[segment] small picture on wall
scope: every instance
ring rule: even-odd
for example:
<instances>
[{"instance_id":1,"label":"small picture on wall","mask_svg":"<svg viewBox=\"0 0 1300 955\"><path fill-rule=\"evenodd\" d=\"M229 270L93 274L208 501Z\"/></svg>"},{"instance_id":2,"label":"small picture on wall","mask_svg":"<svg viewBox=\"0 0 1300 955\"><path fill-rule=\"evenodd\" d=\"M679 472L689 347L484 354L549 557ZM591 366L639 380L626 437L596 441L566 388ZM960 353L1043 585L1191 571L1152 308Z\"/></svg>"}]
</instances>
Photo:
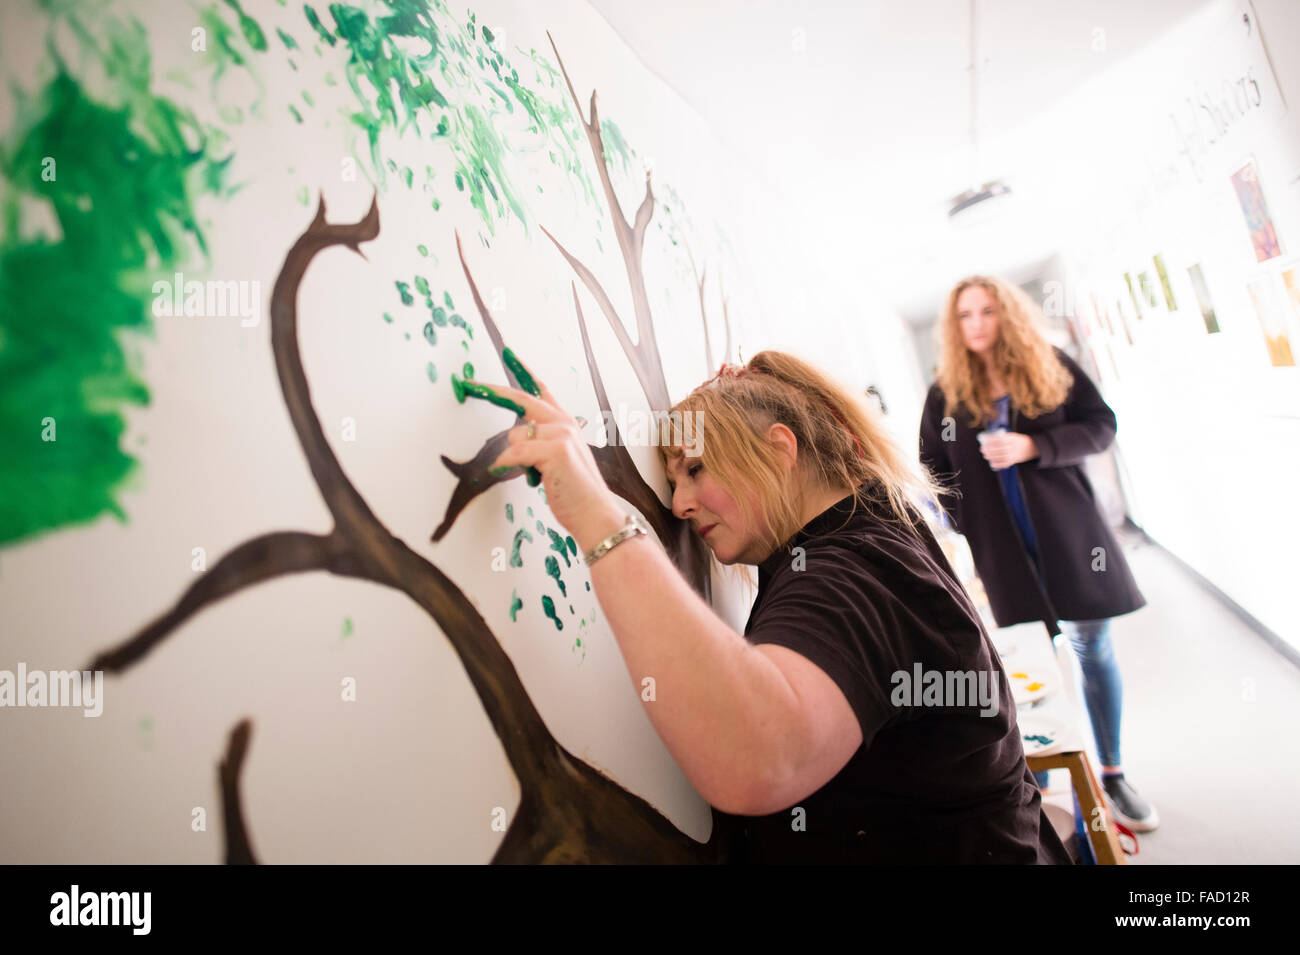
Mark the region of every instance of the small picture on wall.
<instances>
[{"instance_id":1,"label":"small picture on wall","mask_svg":"<svg viewBox=\"0 0 1300 955\"><path fill-rule=\"evenodd\" d=\"M1117 299L1115 303L1115 311L1127 342L1131 346L1134 344L1129 325L1123 309L1123 304L1121 300Z\"/></svg>"},{"instance_id":2,"label":"small picture on wall","mask_svg":"<svg viewBox=\"0 0 1300 955\"><path fill-rule=\"evenodd\" d=\"M1212 334L1220 331L1212 301L1201 265L1197 263L1189 267L1188 272L1198 303L1203 319L1207 333Z\"/></svg>"},{"instance_id":3,"label":"small picture on wall","mask_svg":"<svg viewBox=\"0 0 1300 955\"><path fill-rule=\"evenodd\" d=\"M1153 259L1159 279L1167 309L1172 312L1177 310L1176 301L1169 278L1165 263L1161 254L1155 254Z\"/></svg>"},{"instance_id":4,"label":"small picture on wall","mask_svg":"<svg viewBox=\"0 0 1300 955\"><path fill-rule=\"evenodd\" d=\"M1248 289L1263 331L1270 361L1274 367L1287 367L1295 365L1294 353L1286 329L1285 305L1276 279L1269 274L1248 282Z\"/></svg>"},{"instance_id":5,"label":"small picture on wall","mask_svg":"<svg viewBox=\"0 0 1300 955\"><path fill-rule=\"evenodd\" d=\"M1137 319L1141 320L1143 316L1143 311L1132 276L1128 273L1124 273L1124 278L1134 307L1134 311Z\"/></svg>"},{"instance_id":6,"label":"small picture on wall","mask_svg":"<svg viewBox=\"0 0 1300 955\"><path fill-rule=\"evenodd\" d=\"M1139 281L1143 297L1147 305L1152 309L1157 309L1158 303L1154 289L1154 284L1149 273L1145 271L1139 274Z\"/></svg>"},{"instance_id":7,"label":"small picture on wall","mask_svg":"<svg viewBox=\"0 0 1300 955\"><path fill-rule=\"evenodd\" d=\"M1231 177L1247 225L1257 261L1264 262L1281 254L1280 242L1273 223L1259 182L1256 164L1253 158L1244 162Z\"/></svg>"},{"instance_id":8,"label":"small picture on wall","mask_svg":"<svg viewBox=\"0 0 1300 955\"><path fill-rule=\"evenodd\" d=\"M1300 269L1294 268L1282 272L1282 277L1291 311L1292 317L1300 323Z\"/></svg>"}]
</instances>

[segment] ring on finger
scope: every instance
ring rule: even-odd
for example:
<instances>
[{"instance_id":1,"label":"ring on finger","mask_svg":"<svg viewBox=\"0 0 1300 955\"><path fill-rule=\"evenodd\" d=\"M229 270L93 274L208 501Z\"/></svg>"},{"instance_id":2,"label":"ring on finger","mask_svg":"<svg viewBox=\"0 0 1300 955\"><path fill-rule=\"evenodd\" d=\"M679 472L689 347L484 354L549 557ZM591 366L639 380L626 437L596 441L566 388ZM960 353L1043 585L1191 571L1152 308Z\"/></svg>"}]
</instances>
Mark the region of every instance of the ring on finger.
<instances>
[{"instance_id":1,"label":"ring on finger","mask_svg":"<svg viewBox=\"0 0 1300 955\"><path fill-rule=\"evenodd\" d=\"M526 422L527 427L526 430L526 437L531 440L535 438L537 432L536 423L530 420Z\"/></svg>"}]
</instances>

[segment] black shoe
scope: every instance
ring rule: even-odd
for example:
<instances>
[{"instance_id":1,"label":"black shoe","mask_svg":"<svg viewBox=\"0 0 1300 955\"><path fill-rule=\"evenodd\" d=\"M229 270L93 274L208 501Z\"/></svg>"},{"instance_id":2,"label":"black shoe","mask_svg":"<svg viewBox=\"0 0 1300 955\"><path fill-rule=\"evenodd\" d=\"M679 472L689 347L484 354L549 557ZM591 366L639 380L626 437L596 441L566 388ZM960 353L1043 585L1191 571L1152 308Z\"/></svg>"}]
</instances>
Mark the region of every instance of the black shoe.
<instances>
[{"instance_id":1,"label":"black shoe","mask_svg":"<svg viewBox=\"0 0 1300 955\"><path fill-rule=\"evenodd\" d=\"M1108 805L1116 820L1136 832L1154 831L1158 826L1158 815L1154 807L1144 800L1126 780L1122 774L1101 777L1102 786L1106 796Z\"/></svg>"}]
</instances>

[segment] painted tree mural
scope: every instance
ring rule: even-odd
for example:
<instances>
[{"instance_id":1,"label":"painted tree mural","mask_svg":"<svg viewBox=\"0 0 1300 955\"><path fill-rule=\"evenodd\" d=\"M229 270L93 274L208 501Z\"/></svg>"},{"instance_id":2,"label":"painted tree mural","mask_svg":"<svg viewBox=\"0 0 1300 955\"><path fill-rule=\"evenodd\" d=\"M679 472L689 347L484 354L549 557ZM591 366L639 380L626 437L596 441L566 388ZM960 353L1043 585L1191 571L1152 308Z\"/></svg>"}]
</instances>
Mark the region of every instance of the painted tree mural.
<instances>
[{"instance_id":1,"label":"painted tree mural","mask_svg":"<svg viewBox=\"0 0 1300 955\"><path fill-rule=\"evenodd\" d=\"M724 862L730 830L715 811L712 839L704 846L687 837L647 803L566 750L549 732L487 622L448 576L387 529L342 470L314 408L299 344L298 289L317 254L339 245L358 253L381 233L379 194L391 180L414 192L415 172L383 158L384 131L412 131L443 142L450 156L456 190L465 193L491 232L497 219L514 216L528 228L527 184L513 181L502 158L512 146L492 124L493 111L524 110L532 132L573 187L575 201L603 204L611 222L630 290L635 341L598 275L542 224L541 230L573 273L573 309L597 406L612 416L610 401L593 350L577 282L595 299L652 409L671 406L644 273L643 252L657 204L647 171L643 198L629 220L618 198L610 170L631 152L618 127L598 115L595 91L585 112L553 39L551 45L568 100L525 86L486 26L457 22L440 1L385 0L377 14L336 2L324 18L306 4L303 17L320 45L347 49L345 79L358 102L349 119L365 136L364 163L378 190L367 214L356 222L330 222L322 195L310 222L287 253L270 297L271 346L284 403L315 483L333 519L329 534L277 530L245 541L226 552L168 610L88 665L118 675L139 664L187 621L222 599L283 576L317 570L379 584L405 594L438 624L463 666L521 787L521 799L493 862ZM44 475L41 494L29 493L37 465L18 457L0 467L0 545L111 511L123 517L114 495L135 464L121 447L121 402L149 402L148 390L114 331L147 323L140 276L185 262L185 239L204 253L203 229L194 210L197 197L230 195L232 158L223 129L152 93L147 38L138 23L110 18L93 29L50 6L119 88L118 106L93 102L63 63L41 95L24 102L18 133L2 150L6 226L0 246L0 383L0 423L6 438L27 426L34 410L53 408L60 428L86 437L59 445L83 455ZM709 597L709 556L704 544L658 500L620 439L591 448L608 486L644 514L676 565L702 596ZM271 43L259 23L233 0L204 9L201 20L212 39L211 83L250 65ZM238 781L254 735L250 719L234 727L218 771L229 863L257 861ZM502 430L466 461L441 458L457 481L432 540L438 543L480 495L523 474L518 468L495 476L486 469L507 443ZM70 174L53 187L34 178L44 156L66 155L75 146L111 150L99 168L126 164L119 190ZM32 275L49 276L40 289L56 322L86 326L77 351L55 343L47 326L13 320L31 311ZM61 227L62 242L22 239L20 200L35 196L50 200ZM445 310L422 275L397 284L407 305L412 283L431 311L426 338L450 327L474 335L445 294ZM702 371L715 365L705 291L708 268L698 267L685 230L669 222L670 240L684 249L695 282L705 343ZM459 259L477 314L499 360L507 345L457 234ZM88 317L60 289L72 262L84 263L101 307ZM437 212L437 170L428 165L421 191ZM555 91L556 71L534 50L528 61ZM723 297L724 360L732 356L732 328ZM277 38L291 57L303 52L298 40L280 28ZM241 122L243 108L227 102L219 110L223 122ZM519 384L503 361L504 377Z\"/></svg>"}]
</instances>

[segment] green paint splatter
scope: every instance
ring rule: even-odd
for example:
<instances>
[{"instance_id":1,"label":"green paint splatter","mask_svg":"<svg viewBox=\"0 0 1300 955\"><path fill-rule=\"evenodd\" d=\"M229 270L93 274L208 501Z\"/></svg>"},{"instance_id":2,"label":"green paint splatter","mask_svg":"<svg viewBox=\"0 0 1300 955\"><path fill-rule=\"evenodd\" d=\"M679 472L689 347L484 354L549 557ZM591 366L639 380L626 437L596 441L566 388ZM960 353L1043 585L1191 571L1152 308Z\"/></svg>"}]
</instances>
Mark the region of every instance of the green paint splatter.
<instances>
[{"instance_id":1,"label":"green paint splatter","mask_svg":"<svg viewBox=\"0 0 1300 955\"><path fill-rule=\"evenodd\" d=\"M410 306L414 305L414 298L411 293L409 285L406 282L396 281L395 285L399 293L403 305Z\"/></svg>"},{"instance_id":2,"label":"green paint splatter","mask_svg":"<svg viewBox=\"0 0 1300 955\"><path fill-rule=\"evenodd\" d=\"M444 301L447 309L454 311L454 304L449 292L445 290L444 293Z\"/></svg>"},{"instance_id":3,"label":"green paint splatter","mask_svg":"<svg viewBox=\"0 0 1300 955\"><path fill-rule=\"evenodd\" d=\"M423 328L423 332L424 336L430 345L437 345L437 340L436 331L432 323L433 322L426 322Z\"/></svg>"},{"instance_id":4,"label":"green paint splatter","mask_svg":"<svg viewBox=\"0 0 1300 955\"><path fill-rule=\"evenodd\" d=\"M448 323L446 313L441 307L434 307L431 311L431 317L434 324L440 327L446 327Z\"/></svg>"},{"instance_id":5,"label":"green paint splatter","mask_svg":"<svg viewBox=\"0 0 1300 955\"><path fill-rule=\"evenodd\" d=\"M527 516L532 517L533 515L533 510L531 506L528 506L526 509Z\"/></svg>"},{"instance_id":6,"label":"green paint splatter","mask_svg":"<svg viewBox=\"0 0 1300 955\"><path fill-rule=\"evenodd\" d=\"M567 596L566 586L560 575L559 563L553 555L547 555L544 562L546 573L555 580L561 592L562 596Z\"/></svg>"},{"instance_id":7,"label":"green paint splatter","mask_svg":"<svg viewBox=\"0 0 1300 955\"><path fill-rule=\"evenodd\" d=\"M566 536L565 541L570 551L576 558L577 554L577 547L576 542L572 536Z\"/></svg>"},{"instance_id":8,"label":"green paint splatter","mask_svg":"<svg viewBox=\"0 0 1300 955\"><path fill-rule=\"evenodd\" d=\"M510 610L510 614L512 622L517 621L516 614L523 606L523 602L518 596L516 591L512 590L512 594Z\"/></svg>"},{"instance_id":9,"label":"green paint splatter","mask_svg":"<svg viewBox=\"0 0 1300 955\"><path fill-rule=\"evenodd\" d=\"M250 47L259 52L265 52L267 48L267 42L260 25L243 11L238 0L225 0L226 5L235 11L239 18L241 30Z\"/></svg>"},{"instance_id":10,"label":"green paint splatter","mask_svg":"<svg viewBox=\"0 0 1300 955\"><path fill-rule=\"evenodd\" d=\"M635 152L628 144L621 130L612 120L602 119L600 124L601 128L601 139L604 145L605 153L604 157L606 164L613 168L615 159L619 160L623 173L629 172Z\"/></svg>"},{"instance_id":11,"label":"green paint splatter","mask_svg":"<svg viewBox=\"0 0 1300 955\"><path fill-rule=\"evenodd\" d=\"M462 368L462 374L465 379L473 379L474 375L474 368L471 362L465 362Z\"/></svg>"},{"instance_id":12,"label":"green paint splatter","mask_svg":"<svg viewBox=\"0 0 1300 955\"><path fill-rule=\"evenodd\" d=\"M296 40L282 29L277 27L277 34L286 49L292 50L299 49Z\"/></svg>"},{"instance_id":13,"label":"green paint splatter","mask_svg":"<svg viewBox=\"0 0 1300 955\"><path fill-rule=\"evenodd\" d=\"M402 177L408 189L412 187L413 181L413 171L408 167L404 167L402 173Z\"/></svg>"},{"instance_id":14,"label":"green paint splatter","mask_svg":"<svg viewBox=\"0 0 1300 955\"><path fill-rule=\"evenodd\" d=\"M427 278L417 275L414 280L415 289L420 295L427 297L430 295L430 287Z\"/></svg>"},{"instance_id":15,"label":"green paint splatter","mask_svg":"<svg viewBox=\"0 0 1300 955\"><path fill-rule=\"evenodd\" d=\"M533 538L526 528L521 528L516 531L513 540L511 554L509 560L510 567L522 567L523 563L520 553L520 547L523 540L526 540L531 543Z\"/></svg>"},{"instance_id":16,"label":"green paint splatter","mask_svg":"<svg viewBox=\"0 0 1300 955\"><path fill-rule=\"evenodd\" d=\"M353 623L350 617L345 617L343 623L340 638L340 642L353 634Z\"/></svg>"},{"instance_id":17,"label":"green paint splatter","mask_svg":"<svg viewBox=\"0 0 1300 955\"><path fill-rule=\"evenodd\" d=\"M511 503L507 502L505 505L505 513L508 521L513 523L514 518L513 507Z\"/></svg>"},{"instance_id":18,"label":"green paint splatter","mask_svg":"<svg viewBox=\"0 0 1300 955\"><path fill-rule=\"evenodd\" d=\"M431 382L437 382L437 369L432 361L426 363L426 370L428 377Z\"/></svg>"},{"instance_id":19,"label":"green paint splatter","mask_svg":"<svg viewBox=\"0 0 1300 955\"><path fill-rule=\"evenodd\" d=\"M429 253L427 246L423 244L417 245L417 250L422 257L427 257Z\"/></svg>"},{"instance_id":20,"label":"green paint splatter","mask_svg":"<svg viewBox=\"0 0 1300 955\"><path fill-rule=\"evenodd\" d=\"M305 185L299 188L296 194L296 198L300 205L307 206L310 202L310 194L308 189Z\"/></svg>"},{"instance_id":21,"label":"green paint splatter","mask_svg":"<svg viewBox=\"0 0 1300 955\"><path fill-rule=\"evenodd\" d=\"M463 317L458 314L452 314L448 320L450 325L454 327L458 327L465 331L468 336L472 339L473 335L473 330L467 323Z\"/></svg>"},{"instance_id":22,"label":"green paint splatter","mask_svg":"<svg viewBox=\"0 0 1300 955\"><path fill-rule=\"evenodd\" d=\"M59 60L55 77L35 96L13 87L15 115L0 147L0 433L0 546L58 527L90 521L108 512L123 522L128 518L118 499L138 470L138 463L123 450L127 405L148 405L151 400L130 333L149 332L153 279L171 276L195 248L206 257L206 241L195 216L199 193L220 190L225 168L210 154L218 131L201 125L191 112L151 92L152 64L147 38L140 24L109 19L87 28L69 11L62 18L81 45L80 65L92 60L110 78L108 102L94 101ZM32 211L57 222L56 237L45 236L27 217Z\"/></svg>"},{"instance_id":23,"label":"green paint splatter","mask_svg":"<svg viewBox=\"0 0 1300 955\"><path fill-rule=\"evenodd\" d=\"M300 124L303 122L302 115L294 105L289 105L288 110L296 122Z\"/></svg>"},{"instance_id":24,"label":"green paint splatter","mask_svg":"<svg viewBox=\"0 0 1300 955\"><path fill-rule=\"evenodd\" d=\"M545 532L549 535L551 542L551 549L557 551L560 555L564 557L566 567L570 567L571 565L565 541L563 537L554 530L547 528Z\"/></svg>"},{"instance_id":25,"label":"green paint splatter","mask_svg":"<svg viewBox=\"0 0 1300 955\"><path fill-rule=\"evenodd\" d=\"M324 27L314 9L309 5L304 5L304 13L309 23L317 33L319 37L331 46L335 45L337 41L335 37Z\"/></svg>"},{"instance_id":26,"label":"green paint splatter","mask_svg":"<svg viewBox=\"0 0 1300 955\"><path fill-rule=\"evenodd\" d=\"M552 599L549 595L543 595L541 599L544 611L547 617L551 619L555 622L557 630L563 630L563 624L556 613L554 603Z\"/></svg>"},{"instance_id":27,"label":"green paint splatter","mask_svg":"<svg viewBox=\"0 0 1300 955\"><path fill-rule=\"evenodd\" d=\"M390 313L384 312L383 315L384 320L388 323L393 323L394 320Z\"/></svg>"},{"instance_id":28,"label":"green paint splatter","mask_svg":"<svg viewBox=\"0 0 1300 955\"><path fill-rule=\"evenodd\" d=\"M309 91L303 90L301 95L305 105L314 107L314 100Z\"/></svg>"},{"instance_id":29,"label":"green paint splatter","mask_svg":"<svg viewBox=\"0 0 1300 955\"><path fill-rule=\"evenodd\" d=\"M539 534L545 534L546 530L545 526L540 519L536 521L536 526Z\"/></svg>"},{"instance_id":30,"label":"green paint splatter","mask_svg":"<svg viewBox=\"0 0 1300 955\"><path fill-rule=\"evenodd\" d=\"M591 591L591 586L590 581L586 581L585 583L585 587L587 591Z\"/></svg>"},{"instance_id":31,"label":"green paint splatter","mask_svg":"<svg viewBox=\"0 0 1300 955\"><path fill-rule=\"evenodd\" d=\"M537 140L561 154L570 181L581 186L589 204L600 207L582 152L587 143L557 72L535 52L531 55L535 65L546 70L546 85L534 91L524 88L502 53L479 46L471 29L461 29L443 1L390 0L372 16L358 6L335 2L328 7L336 28L327 30L310 6L303 7L310 25L331 46L340 39L348 53L345 76L357 103L348 117L366 135L379 182L384 179L378 146L384 129L421 134L422 123L436 124L435 138L449 146L456 182L492 232L498 219L514 216L528 229L527 213L510 171L515 156L537 148ZM523 106L530 120L525 131L500 120L514 111L516 102ZM441 89L457 88L458 106L452 108Z\"/></svg>"}]
</instances>

